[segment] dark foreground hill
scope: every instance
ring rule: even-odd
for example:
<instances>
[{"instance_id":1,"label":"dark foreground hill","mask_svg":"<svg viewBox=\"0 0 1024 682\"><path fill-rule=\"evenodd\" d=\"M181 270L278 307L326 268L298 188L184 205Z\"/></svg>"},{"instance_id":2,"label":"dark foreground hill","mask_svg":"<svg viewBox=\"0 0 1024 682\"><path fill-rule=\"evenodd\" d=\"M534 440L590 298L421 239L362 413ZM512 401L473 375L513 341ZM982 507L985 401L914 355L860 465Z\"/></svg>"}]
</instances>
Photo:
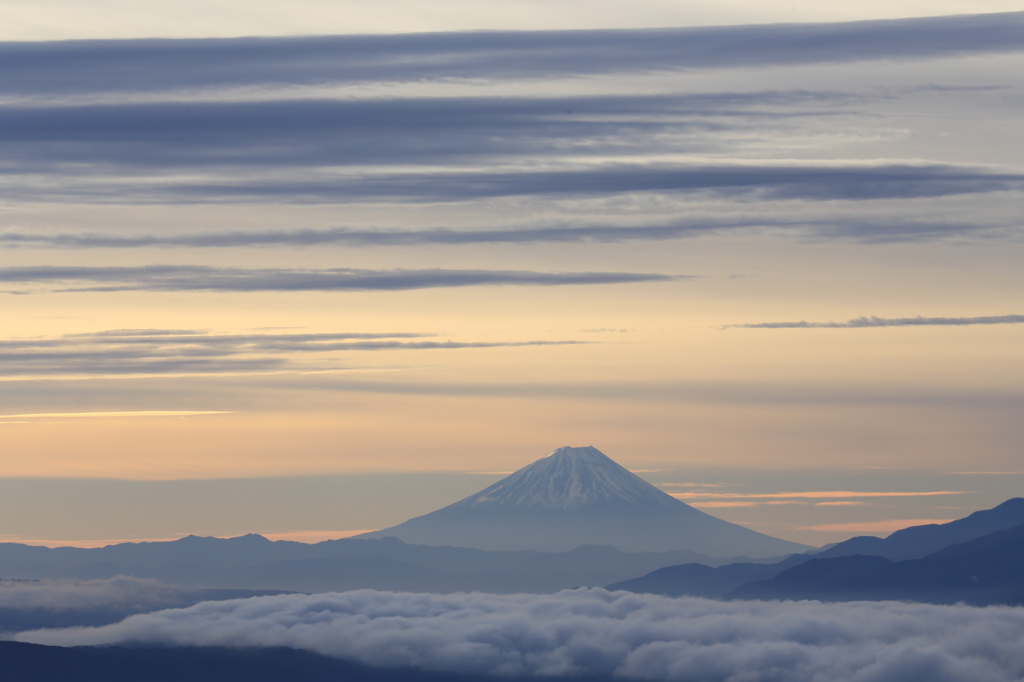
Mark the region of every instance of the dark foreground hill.
<instances>
[{"instance_id":1,"label":"dark foreground hill","mask_svg":"<svg viewBox=\"0 0 1024 682\"><path fill-rule=\"evenodd\" d=\"M1024 591L1024 507L1024 499L1014 498L992 509L980 511L950 523L911 527L884 538L854 538L817 554L794 555L775 563L734 563L715 567L693 563L660 568L642 577L610 584L607 589L680 596L757 599L819 599L831 601L862 599L901 599L939 603L967 602L977 604L1003 603L1018 604ZM906 558L894 562L892 556Z\"/></svg>"},{"instance_id":2,"label":"dark foreground hill","mask_svg":"<svg viewBox=\"0 0 1024 682\"><path fill-rule=\"evenodd\" d=\"M605 545L627 552L661 552L683 549L714 556L776 557L812 549L808 546L775 538L723 520L689 506L633 474L590 445L586 447L564 447L471 496L443 508L390 528L362 535L368 538L395 537L412 544L467 547L491 550L537 550L551 552L567 551L582 544Z\"/></svg>"},{"instance_id":3,"label":"dark foreground hill","mask_svg":"<svg viewBox=\"0 0 1024 682\"><path fill-rule=\"evenodd\" d=\"M348 682L499 682L497 677L434 672L409 669L381 669L305 651L281 647L244 649L211 647L139 648L107 647L56 647L0 641L0 668L4 682L183 682L337 682L341 680ZM606 682L595 678L573 678L574 682ZM521 678L503 678L500 682L526 682Z\"/></svg>"}]
</instances>

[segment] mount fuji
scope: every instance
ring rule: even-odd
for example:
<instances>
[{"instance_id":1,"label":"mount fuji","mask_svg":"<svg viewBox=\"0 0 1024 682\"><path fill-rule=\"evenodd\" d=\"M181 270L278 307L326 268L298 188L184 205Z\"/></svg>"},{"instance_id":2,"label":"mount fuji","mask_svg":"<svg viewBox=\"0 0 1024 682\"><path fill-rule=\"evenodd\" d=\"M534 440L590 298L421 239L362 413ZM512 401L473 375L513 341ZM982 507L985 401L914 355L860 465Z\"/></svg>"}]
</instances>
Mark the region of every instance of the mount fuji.
<instances>
[{"instance_id":1,"label":"mount fuji","mask_svg":"<svg viewBox=\"0 0 1024 682\"><path fill-rule=\"evenodd\" d=\"M613 461L594 447L563 447L479 492L446 507L389 528L358 536L365 538L395 537L409 544L469 547L487 550L532 550L552 552L568 551L582 545L607 545L626 552L660 552L683 549L720 557L743 556L761 558L806 551L811 547L765 535L699 511L662 491Z\"/></svg>"}]
</instances>

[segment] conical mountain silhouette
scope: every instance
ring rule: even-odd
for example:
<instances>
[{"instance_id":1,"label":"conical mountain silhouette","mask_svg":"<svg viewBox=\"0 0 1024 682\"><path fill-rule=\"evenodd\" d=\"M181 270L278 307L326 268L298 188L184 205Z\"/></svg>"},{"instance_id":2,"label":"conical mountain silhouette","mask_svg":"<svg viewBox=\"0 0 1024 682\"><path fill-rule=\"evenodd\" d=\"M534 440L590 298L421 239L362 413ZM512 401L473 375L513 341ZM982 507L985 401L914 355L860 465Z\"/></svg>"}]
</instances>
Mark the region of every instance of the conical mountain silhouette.
<instances>
[{"instance_id":1,"label":"conical mountain silhouette","mask_svg":"<svg viewBox=\"0 0 1024 682\"><path fill-rule=\"evenodd\" d=\"M715 556L767 557L805 551L809 547L762 534L696 510L628 471L595 448L589 447L563 447L475 494L446 507L383 530L361 535L370 538L395 537L411 544L463 546L491 550L515 550L566 551L582 545L609 545L624 551L666 551L684 549Z\"/></svg>"}]
</instances>

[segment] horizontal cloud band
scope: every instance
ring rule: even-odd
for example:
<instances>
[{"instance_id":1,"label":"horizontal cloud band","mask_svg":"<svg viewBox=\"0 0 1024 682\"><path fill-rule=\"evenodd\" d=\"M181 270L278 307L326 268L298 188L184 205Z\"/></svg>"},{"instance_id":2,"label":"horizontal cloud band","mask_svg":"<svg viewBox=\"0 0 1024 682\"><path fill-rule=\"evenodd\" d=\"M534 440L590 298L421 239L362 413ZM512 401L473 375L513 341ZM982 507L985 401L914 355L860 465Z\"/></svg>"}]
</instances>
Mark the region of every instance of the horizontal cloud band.
<instances>
[{"instance_id":1,"label":"horizontal cloud band","mask_svg":"<svg viewBox=\"0 0 1024 682\"><path fill-rule=\"evenodd\" d=\"M4 147L3 166L88 163L150 168L258 165L274 167L313 166L401 165L484 158L620 154L663 150L666 133L681 138L698 133L697 147L706 151L710 134L759 126L776 126L787 119L835 115L827 106L875 99L879 96L842 94L830 91L768 91L762 92L557 97L423 97L353 100L269 100L234 102L166 102L0 107L0 142Z\"/></svg>"},{"instance_id":2,"label":"horizontal cloud band","mask_svg":"<svg viewBox=\"0 0 1024 682\"><path fill-rule=\"evenodd\" d=\"M907 492L849 491L804 491L800 492L764 493L728 493L706 492L685 492L669 493L680 499L761 499L780 498L787 499L808 498L819 499L873 497L903 497L959 495L968 493L964 491L927 491Z\"/></svg>"},{"instance_id":3,"label":"horizontal cloud band","mask_svg":"<svg viewBox=\"0 0 1024 682\"><path fill-rule=\"evenodd\" d=\"M938 220L881 220L873 222L862 218L832 217L814 222L761 217L735 220L710 219L687 219L664 225L523 226L500 229L427 229L413 230L336 228L265 231L229 231L182 234L44 233L12 232L0 233L0 244L10 247L90 249L97 248L219 248L281 246L302 247L335 244L349 246L390 246L612 242L673 240L721 231L765 228L801 231L867 241L930 240L950 235L975 232L996 227L979 223L954 223Z\"/></svg>"},{"instance_id":4,"label":"horizontal cloud band","mask_svg":"<svg viewBox=\"0 0 1024 682\"><path fill-rule=\"evenodd\" d=\"M46 266L0 268L0 282L24 284L42 284L61 291L208 291L231 292L284 291L397 291L432 288L479 286L549 286L609 284L670 281L682 277L648 273L610 272L555 272L429 269L419 270L373 270L338 268L318 270L292 269L251 269L198 266L155 265L132 267Z\"/></svg>"},{"instance_id":5,"label":"horizontal cloud band","mask_svg":"<svg viewBox=\"0 0 1024 682\"><path fill-rule=\"evenodd\" d=\"M17 640L52 645L92 645L134 642L161 645L245 646L290 646L379 666L404 666L439 671L512 676L615 676L628 679L694 681L777 680L788 682L906 682L913 679L934 682L1008 682L1024 676L1024 608L915 605L899 603L723 602L610 592L597 588L567 591L552 595L402 594L362 591L339 594L291 595L199 604L192 607L134 616L108 627L29 631L16 636Z\"/></svg>"},{"instance_id":6,"label":"horizontal cloud band","mask_svg":"<svg viewBox=\"0 0 1024 682\"><path fill-rule=\"evenodd\" d=\"M1024 50L1024 12L1007 13L825 24L791 24L648 30L509 31L322 37L183 40L111 40L0 44L0 58L5 66L0 76L0 91L10 95L171 90L278 85L301 85L464 78L523 78L725 67L939 57Z\"/></svg>"}]
</instances>

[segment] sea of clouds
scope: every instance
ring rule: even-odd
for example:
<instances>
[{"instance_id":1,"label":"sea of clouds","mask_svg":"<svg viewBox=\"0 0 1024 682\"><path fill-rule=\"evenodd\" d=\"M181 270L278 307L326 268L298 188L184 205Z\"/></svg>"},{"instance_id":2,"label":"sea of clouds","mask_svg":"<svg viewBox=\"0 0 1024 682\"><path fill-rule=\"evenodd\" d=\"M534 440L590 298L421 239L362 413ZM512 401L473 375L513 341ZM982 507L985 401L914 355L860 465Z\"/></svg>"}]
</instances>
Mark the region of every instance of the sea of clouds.
<instances>
[{"instance_id":1,"label":"sea of clouds","mask_svg":"<svg viewBox=\"0 0 1024 682\"><path fill-rule=\"evenodd\" d=\"M718 601L693 598L672 598L584 588L549 595L419 594L360 591L307 595L285 595L214 602L132 616L114 625L28 631L13 636L20 641L61 646L124 643L254 647L289 646L377 666L405 666L427 670L510 676L612 676L638 680L826 682L992 682L1024 679L1024 608L948 606L886 602L853 603Z\"/></svg>"}]
</instances>

